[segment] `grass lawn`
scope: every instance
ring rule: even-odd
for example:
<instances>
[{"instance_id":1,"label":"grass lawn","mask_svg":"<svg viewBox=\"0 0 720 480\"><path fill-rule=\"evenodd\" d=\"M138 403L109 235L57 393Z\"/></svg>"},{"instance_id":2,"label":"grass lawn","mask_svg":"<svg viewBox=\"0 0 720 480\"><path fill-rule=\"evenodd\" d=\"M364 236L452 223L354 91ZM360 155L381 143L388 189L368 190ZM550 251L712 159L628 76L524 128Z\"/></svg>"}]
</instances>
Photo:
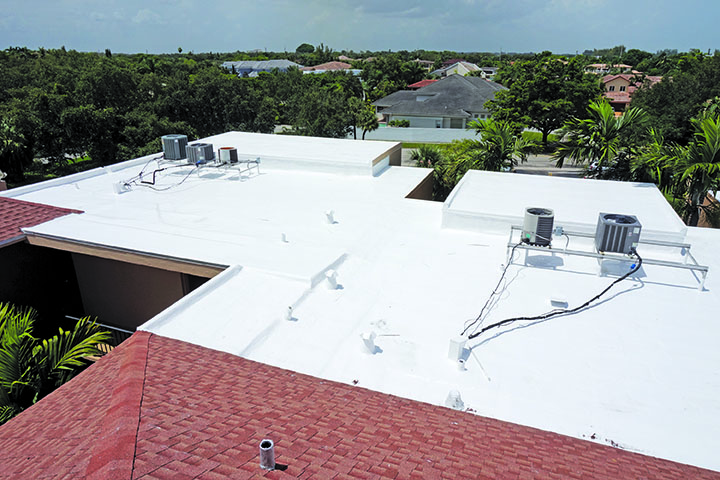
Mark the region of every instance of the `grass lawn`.
<instances>
[{"instance_id":1,"label":"grass lawn","mask_svg":"<svg viewBox=\"0 0 720 480\"><path fill-rule=\"evenodd\" d=\"M410 142L403 142L402 144L402 148L405 149L414 149L418 148L423 145L430 145L434 146L439 147L447 146L449 144L445 143L429 143L421 142L423 143L414 142L416 143Z\"/></svg>"}]
</instances>

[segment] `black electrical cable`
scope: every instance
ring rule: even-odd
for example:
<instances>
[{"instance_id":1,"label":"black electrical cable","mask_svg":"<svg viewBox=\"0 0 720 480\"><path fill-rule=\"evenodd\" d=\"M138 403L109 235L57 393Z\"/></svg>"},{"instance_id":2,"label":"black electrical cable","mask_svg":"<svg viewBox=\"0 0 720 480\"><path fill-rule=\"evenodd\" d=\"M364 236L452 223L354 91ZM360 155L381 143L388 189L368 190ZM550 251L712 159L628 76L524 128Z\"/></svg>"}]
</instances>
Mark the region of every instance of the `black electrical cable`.
<instances>
[{"instance_id":1,"label":"black electrical cable","mask_svg":"<svg viewBox=\"0 0 720 480\"><path fill-rule=\"evenodd\" d=\"M511 253L507 262L503 270L499 280L495 288L484 304L478 316L468 325L467 322L462 332L461 331L461 336L463 335L482 318L484 312L490 303L494 296L498 294L498 290L500 286L513 259L515 251L522 242L519 242L512 247Z\"/></svg>"},{"instance_id":2,"label":"black electrical cable","mask_svg":"<svg viewBox=\"0 0 720 480\"><path fill-rule=\"evenodd\" d=\"M179 182L162 188L155 187L154 184L141 183L137 186L142 186L157 191L166 191L181 185L189 178L191 174L195 172L198 166L194 166L196 167L190 170L186 176ZM182 166L187 166L186 164Z\"/></svg>"},{"instance_id":3,"label":"black electrical cable","mask_svg":"<svg viewBox=\"0 0 720 480\"><path fill-rule=\"evenodd\" d=\"M615 285L624 280L638 271L642 265L642 259L634 248L631 252L638 260L637 264L628 272L614 281L601 292L581 305L572 309L556 309L544 314L532 317L516 317L503 320L490 325L468 336L468 339L473 339L485 332L493 328L517 321L523 321L542 320L563 314L569 314L574 313L583 309L598 299L607 292Z\"/></svg>"}]
</instances>

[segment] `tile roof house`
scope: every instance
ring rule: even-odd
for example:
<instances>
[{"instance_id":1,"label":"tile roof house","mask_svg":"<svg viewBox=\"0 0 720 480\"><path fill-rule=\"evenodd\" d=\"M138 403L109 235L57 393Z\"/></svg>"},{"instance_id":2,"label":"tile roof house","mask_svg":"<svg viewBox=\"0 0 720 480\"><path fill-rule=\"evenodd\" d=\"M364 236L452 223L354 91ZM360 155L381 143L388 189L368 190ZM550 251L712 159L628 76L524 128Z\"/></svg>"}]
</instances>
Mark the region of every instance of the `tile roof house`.
<instances>
[{"instance_id":1,"label":"tile roof house","mask_svg":"<svg viewBox=\"0 0 720 480\"><path fill-rule=\"evenodd\" d=\"M423 87L427 86L438 81L437 79L424 79L409 85L406 87L410 90L416 90Z\"/></svg>"},{"instance_id":2,"label":"tile roof house","mask_svg":"<svg viewBox=\"0 0 720 480\"><path fill-rule=\"evenodd\" d=\"M405 90L396 92L374 102L379 114L383 115L388 122L396 119L409 120L410 127L431 128L465 128L468 122L474 119L484 119L490 117L490 112L485 105L487 101L493 99L496 92L506 89L499 84L477 77L466 77L459 75L451 75L415 90Z\"/></svg>"},{"instance_id":3,"label":"tile roof house","mask_svg":"<svg viewBox=\"0 0 720 480\"><path fill-rule=\"evenodd\" d=\"M351 64L338 61L333 61L313 66L309 66L300 68L301 71L313 71L320 70L324 71L343 70L347 70L352 68Z\"/></svg>"},{"instance_id":4,"label":"tile roof house","mask_svg":"<svg viewBox=\"0 0 720 480\"><path fill-rule=\"evenodd\" d=\"M310 73L323 73L331 71L348 71L357 76L361 74L363 70L357 69L353 69L351 65L347 63L336 61L326 63L308 67L303 67L299 69L305 74Z\"/></svg>"},{"instance_id":5,"label":"tile roof house","mask_svg":"<svg viewBox=\"0 0 720 480\"><path fill-rule=\"evenodd\" d=\"M647 76L632 74L618 74L614 75L607 75L603 77L602 81L605 92L604 95L617 114L622 114L630 103L634 92L643 85L651 86L661 81L662 76Z\"/></svg>"},{"instance_id":6,"label":"tile roof house","mask_svg":"<svg viewBox=\"0 0 720 480\"><path fill-rule=\"evenodd\" d=\"M438 479L443 478L566 478L589 479L626 478L680 479L718 479L719 473L480 416L410 400L292 372L146 332L139 332L64 387L62 387L0 429L0 463L4 479L55 478L115 480L260 478L264 477L361 479L376 478ZM273 440L277 472L269 474L259 466L259 443L264 439Z\"/></svg>"}]
</instances>

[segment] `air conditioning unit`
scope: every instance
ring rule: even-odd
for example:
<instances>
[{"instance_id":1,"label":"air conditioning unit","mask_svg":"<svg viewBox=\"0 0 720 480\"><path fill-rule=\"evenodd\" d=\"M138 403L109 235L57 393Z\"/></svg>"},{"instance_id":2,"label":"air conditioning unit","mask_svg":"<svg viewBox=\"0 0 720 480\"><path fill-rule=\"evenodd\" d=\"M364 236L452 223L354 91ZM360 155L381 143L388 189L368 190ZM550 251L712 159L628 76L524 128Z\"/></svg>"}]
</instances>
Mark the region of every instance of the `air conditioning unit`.
<instances>
[{"instance_id":1,"label":"air conditioning unit","mask_svg":"<svg viewBox=\"0 0 720 480\"><path fill-rule=\"evenodd\" d=\"M218 151L218 156L221 163L229 164L238 163L238 153L236 148L232 147L221 147Z\"/></svg>"},{"instance_id":2,"label":"air conditioning unit","mask_svg":"<svg viewBox=\"0 0 720 480\"><path fill-rule=\"evenodd\" d=\"M641 229L641 225L637 218L632 215L601 213L600 212L595 237L595 245L598 252L608 252L628 254L637 247L639 240Z\"/></svg>"},{"instance_id":3,"label":"air conditioning unit","mask_svg":"<svg viewBox=\"0 0 720 480\"><path fill-rule=\"evenodd\" d=\"M187 146L187 155L188 163L196 165L198 164L202 164L214 161L214 150L212 144L204 143L196 143Z\"/></svg>"},{"instance_id":4,"label":"air conditioning unit","mask_svg":"<svg viewBox=\"0 0 720 480\"><path fill-rule=\"evenodd\" d=\"M186 158L186 148L188 143L188 139L186 135L176 134L161 136L164 158L171 160L178 160Z\"/></svg>"},{"instance_id":5,"label":"air conditioning unit","mask_svg":"<svg viewBox=\"0 0 720 480\"><path fill-rule=\"evenodd\" d=\"M545 246L550 246L554 220L554 213L552 209L533 207L526 208L521 236L521 241L532 245Z\"/></svg>"}]
</instances>

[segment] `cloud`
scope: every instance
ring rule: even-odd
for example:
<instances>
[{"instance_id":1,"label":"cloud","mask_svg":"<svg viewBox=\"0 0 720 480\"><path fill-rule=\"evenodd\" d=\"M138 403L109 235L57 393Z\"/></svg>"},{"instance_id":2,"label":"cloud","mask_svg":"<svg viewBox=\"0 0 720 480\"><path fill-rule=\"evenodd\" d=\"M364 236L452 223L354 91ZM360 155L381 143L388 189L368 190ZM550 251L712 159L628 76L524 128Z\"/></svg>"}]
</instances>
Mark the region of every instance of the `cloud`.
<instances>
[{"instance_id":1,"label":"cloud","mask_svg":"<svg viewBox=\"0 0 720 480\"><path fill-rule=\"evenodd\" d=\"M133 17L132 22L137 24L148 23L162 23L162 17L153 11L147 8L139 10L135 16Z\"/></svg>"}]
</instances>

